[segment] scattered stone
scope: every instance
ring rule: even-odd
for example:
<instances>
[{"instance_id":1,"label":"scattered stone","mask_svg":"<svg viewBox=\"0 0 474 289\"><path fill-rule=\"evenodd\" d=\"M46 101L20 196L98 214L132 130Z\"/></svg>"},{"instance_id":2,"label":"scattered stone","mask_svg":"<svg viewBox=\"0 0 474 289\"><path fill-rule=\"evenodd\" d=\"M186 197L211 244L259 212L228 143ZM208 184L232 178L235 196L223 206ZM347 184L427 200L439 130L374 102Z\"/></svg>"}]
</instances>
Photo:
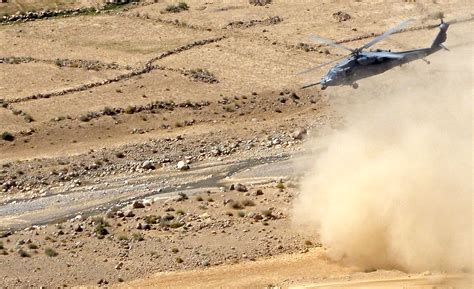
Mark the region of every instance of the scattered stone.
<instances>
[{"instance_id":1,"label":"scattered stone","mask_svg":"<svg viewBox=\"0 0 474 289\"><path fill-rule=\"evenodd\" d=\"M143 169L150 170L154 170L155 168L155 167L152 161L146 160L148 161L144 161L141 166Z\"/></svg>"},{"instance_id":2,"label":"scattered stone","mask_svg":"<svg viewBox=\"0 0 474 289\"><path fill-rule=\"evenodd\" d=\"M133 202L132 206L134 209L145 208L145 206L142 201L137 200Z\"/></svg>"},{"instance_id":3,"label":"scattered stone","mask_svg":"<svg viewBox=\"0 0 474 289\"><path fill-rule=\"evenodd\" d=\"M341 22L349 20L352 18L348 13L341 11L339 11L332 14L333 18L334 18L339 22Z\"/></svg>"},{"instance_id":4,"label":"scattered stone","mask_svg":"<svg viewBox=\"0 0 474 289\"><path fill-rule=\"evenodd\" d=\"M272 0L249 0L249 4L257 6L264 6L268 4L271 4L272 2Z\"/></svg>"},{"instance_id":5,"label":"scattered stone","mask_svg":"<svg viewBox=\"0 0 474 289\"><path fill-rule=\"evenodd\" d=\"M82 225L78 224L76 224L75 226L74 224L73 230L76 232L82 232L83 230L83 229Z\"/></svg>"},{"instance_id":6,"label":"scattered stone","mask_svg":"<svg viewBox=\"0 0 474 289\"><path fill-rule=\"evenodd\" d=\"M189 166L185 161L179 161L177 164L177 168L182 171L190 170L189 169L190 167Z\"/></svg>"},{"instance_id":7,"label":"scattered stone","mask_svg":"<svg viewBox=\"0 0 474 289\"><path fill-rule=\"evenodd\" d=\"M201 262L201 265L205 267L206 267L210 266L210 262L207 260L205 260Z\"/></svg>"},{"instance_id":8,"label":"scattered stone","mask_svg":"<svg viewBox=\"0 0 474 289\"><path fill-rule=\"evenodd\" d=\"M291 135L291 137L295 140L302 140L305 134L306 136L307 132L306 129L302 128L304 129L298 129L294 131Z\"/></svg>"},{"instance_id":9,"label":"scattered stone","mask_svg":"<svg viewBox=\"0 0 474 289\"><path fill-rule=\"evenodd\" d=\"M115 267L116 270L120 270L122 268L123 264L123 262L119 262Z\"/></svg>"},{"instance_id":10,"label":"scattered stone","mask_svg":"<svg viewBox=\"0 0 474 289\"><path fill-rule=\"evenodd\" d=\"M264 194L262 190L260 189L259 189L252 194L254 196L259 196Z\"/></svg>"},{"instance_id":11,"label":"scattered stone","mask_svg":"<svg viewBox=\"0 0 474 289\"><path fill-rule=\"evenodd\" d=\"M133 211L131 210L127 210L124 212L124 216L127 217L134 217L135 215Z\"/></svg>"},{"instance_id":12,"label":"scattered stone","mask_svg":"<svg viewBox=\"0 0 474 289\"><path fill-rule=\"evenodd\" d=\"M235 190L239 192L247 192L248 190L246 186L242 184L238 183L235 187Z\"/></svg>"}]
</instances>

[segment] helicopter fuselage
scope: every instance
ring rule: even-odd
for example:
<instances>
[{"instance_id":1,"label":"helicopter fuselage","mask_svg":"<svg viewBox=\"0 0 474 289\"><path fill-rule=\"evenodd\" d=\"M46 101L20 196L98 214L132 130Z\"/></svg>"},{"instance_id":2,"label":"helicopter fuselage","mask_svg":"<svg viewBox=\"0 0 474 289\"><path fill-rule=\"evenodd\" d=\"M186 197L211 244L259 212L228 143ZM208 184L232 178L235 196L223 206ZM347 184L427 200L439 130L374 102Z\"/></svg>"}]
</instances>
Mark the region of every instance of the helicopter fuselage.
<instances>
[{"instance_id":1,"label":"helicopter fuselage","mask_svg":"<svg viewBox=\"0 0 474 289\"><path fill-rule=\"evenodd\" d=\"M320 83L323 88L330 86L352 85L358 80L373 76L384 72L393 68L427 56L435 51L430 48L425 48L423 49L419 49L400 52L389 52L395 57L387 57L384 55L387 51L362 52L356 55L351 55L331 68L326 75L322 78Z\"/></svg>"},{"instance_id":2,"label":"helicopter fuselage","mask_svg":"<svg viewBox=\"0 0 474 289\"><path fill-rule=\"evenodd\" d=\"M327 73L319 82L307 85L302 88L305 88L320 84L322 89L332 86L352 85L355 89L359 86L355 83L359 80L379 74L398 66L405 64L418 59L423 59L426 63L430 63L424 58L442 49L446 49L443 45L447 38L447 32L449 24L442 21L439 27L440 30L430 47L396 52L392 52L388 50L364 51L364 49L369 47L391 34L400 29L402 25L407 23L407 20L363 46L357 49L351 49L332 42L323 42L325 43L351 51L352 53L334 66ZM312 38L320 41L317 36Z\"/></svg>"}]
</instances>

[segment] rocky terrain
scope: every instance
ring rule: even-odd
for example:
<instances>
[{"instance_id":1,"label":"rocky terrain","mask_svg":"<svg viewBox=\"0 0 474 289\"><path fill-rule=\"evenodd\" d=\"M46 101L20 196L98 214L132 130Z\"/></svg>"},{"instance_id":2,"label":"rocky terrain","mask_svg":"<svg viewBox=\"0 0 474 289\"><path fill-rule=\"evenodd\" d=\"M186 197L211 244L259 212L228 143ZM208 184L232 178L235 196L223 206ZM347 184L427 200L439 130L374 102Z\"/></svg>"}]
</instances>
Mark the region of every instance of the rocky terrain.
<instances>
[{"instance_id":1,"label":"rocky terrain","mask_svg":"<svg viewBox=\"0 0 474 289\"><path fill-rule=\"evenodd\" d=\"M0 21L0 213L0 283L7 288L91 286L129 285L133 280L152 277L154 273L222 270L231 270L237 264L251 268L287 258L304 261L315 254L313 261L328 269L317 276L340 278L353 273L370 274L360 269L328 261L323 244L291 225L292 201L298 193L298 179L305 171L305 145L330 129L344 126L344 116L331 105L340 98L351 99L353 88L338 88L337 92L299 89L304 83L319 78L323 71L304 77L296 75L299 71L343 56L340 51L309 42L306 36L316 34L355 47L403 19L414 18L416 23L382 44L393 49L424 46L431 43L438 21L433 15L443 10L446 19L460 19L458 26L469 25L473 9L466 1L404 1L389 3L372 1L334 2L241 1L187 2L187 6L169 1L141 1L118 5L105 5L92 1L70 1L32 11L24 0L0 4L7 12ZM288 286L294 282L273 277L262 281ZM13 12L24 6L23 12Z\"/></svg>"}]
</instances>

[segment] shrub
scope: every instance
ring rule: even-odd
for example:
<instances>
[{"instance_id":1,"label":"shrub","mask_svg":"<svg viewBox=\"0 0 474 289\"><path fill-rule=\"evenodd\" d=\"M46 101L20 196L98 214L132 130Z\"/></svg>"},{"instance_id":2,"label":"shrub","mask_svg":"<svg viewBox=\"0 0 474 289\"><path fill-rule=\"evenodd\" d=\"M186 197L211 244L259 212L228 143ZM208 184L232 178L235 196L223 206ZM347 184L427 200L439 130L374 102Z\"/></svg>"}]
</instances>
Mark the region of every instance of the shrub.
<instances>
[{"instance_id":1,"label":"shrub","mask_svg":"<svg viewBox=\"0 0 474 289\"><path fill-rule=\"evenodd\" d=\"M155 215L148 215L144 217L144 221L148 224L156 224L159 219L159 217Z\"/></svg>"},{"instance_id":2,"label":"shrub","mask_svg":"<svg viewBox=\"0 0 474 289\"><path fill-rule=\"evenodd\" d=\"M185 211L181 209L178 209L176 212L177 215L185 215Z\"/></svg>"},{"instance_id":3,"label":"shrub","mask_svg":"<svg viewBox=\"0 0 474 289\"><path fill-rule=\"evenodd\" d=\"M30 257L30 255L25 251L21 249L18 251L18 252L21 257Z\"/></svg>"},{"instance_id":4,"label":"shrub","mask_svg":"<svg viewBox=\"0 0 474 289\"><path fill-rule=\"evenodd\" d=\"M30 115L29 114L25 114L23 118L24 118L25 121L29 123L34 121L33 117Z\"/></svg>"},{"instance_id":5,"label":"shrub","mask_svg":"<svg viewBox=\"0 0 474 289\"><path fill-rule=\"evenodd\" d=\"M105 106L102 112L104 115L108 115L111 116L116 114L115 110L112 108L106 106L106 108Z\"/></svg>"},{"instance_id":6,"label":"shrub","mask_svg":"<svg viewBox=\"0 0 474 289\"><path fill-rule=\"evenodd\" d=\"M236 201L232 202L231 201L230 205L233 209L237 209L239 210L244 208L244 207L240 202Z\"/></svg>"},{"instance_id":7,"label":"shrub","mask_svg":"<svg viewBox=\"0 0 474 289\"><path fill-rule=\"evenodd\" d=\"M305 240L305 242L304 242L306 246L311 246L314 244L309 240Z\"/></svg>"},{"instance_id":8,"label":"shrub","mask_svg":"<svg viewBox=\"0 0 474 289\"><path fill-rule=\"evenodd\" d=\"M180 2L177 4L171 4L167 6L164 12L169 13L177 13L188 10L189 8L189 6L184 2Z\"/></svg>"},{"instance_id":9,"label":"shrub","mask_svg":"<svg viewBox=\"0 0 474 289\"><path fill-rule=\"evenodd\" d=\"M171 252L172 251L174 253L178 253L179 251L179 249L177 248L172 248Z\"/></svg>"},{"instance_id":10,"label":"shrub","mask_svg":"<svg viewBox=\"0 0 474 289\"><path fill-rule=\"evenodd\" d=\"M183 226L184 224L184 223L176 221L170 223L167 225L171 228L174 228L175 229Z\"/></svg>"},{"instance_id":11,"label":"shrub","mask_svg":"<svg viewBox=\"0 0 474 289\"><path fill-rule=\"evenodd\" d=\"M214 199L210 197L206 200L209 202L214 202Z\"/></svg>"},{"instance_id":12,"label":"shrub","mask_svg":"<svg viewBox=\"0 0 474 289\"><path fill-rule=\"evenodd\" d=\"M38 249L38 246L36 244L30 243L28 246L28 248L34 250L34 249Z\"/></svg>"},{"instance_id":13,"label":"shrub","mask_svg":"<svg viewBox=\"0 0 474 289\"><path fill-rule=\"evenodd\" d=\"M276 188L277 188L281 190L285 189L285 186L282 180L281 180L277 183Z\"/></svg>"},{"instance_id":14,"label":"shrub","mask_svg":"<svg viewBox=\"0 0 474 289\"><path fill-rule=\"evenodd\" d=\"M255 205L254 201L253 201L249 199L246 199L242 201L242 205L245 206L255 206Z\"/></svg>"},{"instance_id":15,"label":"shrub","mask_svg":"<svg viewBox=\"0 0 474 289\"><path fill-rule=\"evenodd\" d=\"M188 198L188 196L183 192L179 192L178 195L179 196L184 200L187 200Z\"/></svg>"},{"instance_id":16,"label":"shrub","mask_svg":"<svg viewBox=\"0 0 474 289\"><path fill-rule=\"evenodd\" d=\"M132 106L127 106L125 109L125 113L127 114L131 114L135 113L136 108Z\"/></svg>"},{"instance_id":17,"label":"shrub","mask_svg":"<svg viewBox=\"0 0 474 289\"><path fill-rule=\"evenodd\" d=\"M183 263L184 261L182 258L178 257L176 259L177 264L178 263Z\"/></svg>"},{"instance_id":18,"label":"shrub","mask_svg":"<svg viewBox=\"0 0 474 289\"><path fill-rule=\"evenodd\" d=\"M215 76L212 73L205 69L197 68L199 69L193 69L186 72L186 75L189 75L193 80L200 81L208 83L217 83L219 82Z\"/></svg>"},{"instance_id":19,"label":"shrub","mask_svg":"<svg viewBox=\"0 0 474 289\"><path fill-rule=\"evenodd\" d=\"M266 217L272 217L272 211L270 210L263 210L262 213L263 216Z\"/></svg>"},{"instance_id":20,"label":"shrub","mask_svg":"<svg viewBox=\"0 0 474 289\"><path fill-rule=\"evenodd\" d=\"M2 139L6 141L12 141L14 140L14 136L9 132L3 132L2 135Z\"/></svg>"},{"instance_id":21,"label":"shrub","mask_svg":"<svg viewBox=\"0 0 474 289\"><path fill-rule=\"evenodd\" d=\"M90 116L88 115L81 115L79 118L79 120L83 122L87 122L91 120Z\"/></svg>"},{"instance_id":22,"label":"shrub","mask_svg":"<svg viewBox=\"0 0 474 289\"><path fill-rule=\"evenodd\" d=\"M136 232L138 233L134 233L133 235L133 239L137 241L143 241L144 239L144 238L143 234Z\"/></svg>"},{"instance_id":23,"label":"shrub","mask_svg":"<svg viewBox=\"0 0 474 289\"><path fill-rule=\"evenodd\" d=\"M245 212L243 211L239 211L238 214L239 217L245 217Z\"/></svg>"},{"instance_id":24,"label":"shrub","mask_svg":"<svg viewBox=\"0 0 474 289\"><path fill-rule=\"evenodd\" d=\"M96 225L95 230L95 232L98 236L100 238L108 234L109 233L107 229L105 228L109 226L109 225L102 217L98 217L93 220Z\"/></svg>"},{"instance_id":25,"label":"shrub","mask_svg":"<svg viewBox=\"0 0 474 289\"><path fill-rule=\"evenodd\" d=\"M200 202L204 200L203 199L201 196L198 196L197 195L196 200Z\"/></svg>"},{"instance_id":26,"label":"shrub","mask_svg":"<svg viewBox=\"0 0 474 289\"><path fill-rule=\"evenodd\" d=\"M54 257L58 255L58 254L54 249L50 248L46 248L45 251L45 255L49 257Z\"/></svg>"},{"instance_id":27,"label":"shrub","mask_svg":"<svg viewBox=\"0 0 474 289\"><path fill-rule=\"evenodd\" d=\"M0 250L4 249L3 243L4 242L0 241Z\"/></svg>"},{"instance_id":28,"label":"shrub","mask_svg":"<svg viewBox=\"0 0 474 289\"><path fill-rule=\"evenodd\" d=\"M118 238L119 241L123 241L128 240L128 237L125 235L119 235Z\"/></svg>"}]
</instances>

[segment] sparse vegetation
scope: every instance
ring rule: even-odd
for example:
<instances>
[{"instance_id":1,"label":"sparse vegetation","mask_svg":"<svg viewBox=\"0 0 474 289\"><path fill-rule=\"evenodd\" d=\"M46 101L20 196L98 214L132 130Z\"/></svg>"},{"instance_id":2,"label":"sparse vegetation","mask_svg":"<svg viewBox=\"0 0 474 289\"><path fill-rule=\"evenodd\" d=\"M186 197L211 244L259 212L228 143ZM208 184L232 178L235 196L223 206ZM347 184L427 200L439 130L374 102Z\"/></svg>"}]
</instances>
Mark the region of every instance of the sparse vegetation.
<instances>
[{"instance_id":1,"label":"sparse vegetation","mask_svg":"<svg viewBox=\"0 0 474 289\"><path fill-rule=\"evenodd\" d=\"M177 4L171 4L167 6L163 12L166 13L177 13L188 10L189 8L188 4L184 2L180 2Z\"/></svg>"},{"instance_id":2,"label":"sparse vegetation","mask_svg":"<svg viewBox=\"0 0 474 289\"><path fill-rule=\"evenodd\" d=\"M117 158L124 158L125 157L124 153L120 152L116 152L115 155Z\"/></svg>"},{"instance_id":3,"label":"sparse vegetation","mask_svg":"<svg viewBox=\"0 0 474 289\"><path fill-rule=\"evenodd\" d=\"M139 233L137 232L133 234L133 239L136 241L143 241L144 239L144 237L142 233Z\"/></svg>"},{"instance_id":4,"label":"sparse vegetation","mask_svg":"<svg viewBox=\"0 0 474 289\"><path fill-rule=\"evenodd\" d=\"M180 196L182 200L187 200L188 198L188 197L185 193L181 192L179 192L178 194L179 198Z\"/></svg>"},{"instance_id":5,"label":"sparse vegetation","mask_svg":"<svg viewBox=\"0 0 474 289\"><path fill-rule=\"evenodd\" d=\"M13 133L12 135L10 132L3 132L1 137L2 137L3 140L8 141L13 141L14 139Z\"/></svg>"},{"instance_id":6,"label":"sparse vegetation","mask_svg":"<svg viewBox=\"0 0 474 289\"><path fill-rule=\"evenodd\" d=\"M120 241L124 241L128 240L128 237L125 235L120 235L116 238Z\"/></svg>"},{"instance_id":7,"label":"sparse vegetation","mask_svg":"<svg viewBox=\"0 0 474 289\"><path fill-rule=\"evenodd\" d=\"M255 205L254 201L253 201L249 199L245 199L242 201L242 205L247 207L248 206L255 206Z\"/></svg>"},{"instance_id":8,"label":"sparse vegetation","mask_svg":"<svg viewBox=\"0 0 474 289\"><path fill-rule=\"evenodd\" d=\"M116 114L115 110L112 108L107 106L105 107L104 108L102 112L105 116L106 115L112 116Z\"/></svg>"},{"instance_id":9,"label":"sparse vegetation","mask_svg":"<svg viewBox=\"0 0 474 289\"><path fill-rule=\"evenodd\" d=\"M93 222L97 225L96 226L94 230L98 237L101 238L109 233L107 229L105 228L109 226L109 224L101 217L96 217L98 218L94 218Z\"/></svg>"},{"instance_id":10,"label":"sparse vegetation","mask_svg":"<svg viewBox=\"0 0 474 289\"><path fill-rule=\"evenodd\" d=\"M22 257L30 257L29 253L27 252L22 249L18 250L19 255Z\"/></svg>"},{"instance_id":11,"label":"sparse vegetation","mask_svg":"<svg viewBox=\"0 0 474 289\"><path fill-rule=\"evenodd\" d=\"M183 226L185 224L182 222L175 221L170 223L169 222L168 227L175 229Z\"/></svg>"},{"instance_id":12,"label":"sparse vegetation","mask_svg":"<svg viewBox=\"0 0 474 289\"><path fill-rule=\"evenodd\" d=\"M272 210L264 210L261 212L263 216L268 218L273 216L272 214Z\"/></svg>"},{"instance_id":13,"label":"sparse vegetation","mask_svg":"<svg viewBox=\"0 0 474 289\"><path fill-rule=\"evenodd\" d=\"M124 111L126 114L131 114L135 113L136 109L136 107L132 106L127 106Z\"/></svg>"},{"instance_id":14,"label":"sparse vegetation","mask_svg":"<svg viewBox=\"0 0 474 289\"><path fill-rule=\"evenodd\" d=\"M50 248L46 248L45 251L45 255L49 257L54 257L58 255L58 254L54 249Z\"/></svg>"},{"instance_id":15,"label":"sparse vegetation","mask_svg":"<svg viewBox=\"0 0 474 289\"><path fill-rule=\"evenodd\" d=\"M148 215L144 217L144 221L148 224L156 224L158 222L159 218L158 216L154 215Z\"/></svg>"},{"instance_id":16,"label":"sparse vegetation","mask_svg":"<svg viewBox=\"0 0 474 289\"><path fill-rule=\"evenodd\" d=\"M285 189L285 186L282 180L281 180L277 183L276 188L277 188L281 190Z\"/></svg>"},{"instance_id":17,"label":"sparse vegetation","mask_svg":"<svg viewBox=\"0 0 474 289\"><path fill-rule=\"evenodd\" d=\"M232 208L238 210L243 209L244 207L241 203L237 201L232 201L234 202L230 202L231 209Z\"/></svg>"},{"instance_id":18,"label":"sparse vegetation","mask_svg":"<svg viewBox=\"0 0 474 289\"><path fill-rule=\"evenodd\" d=\"M33 250L38 249L38 246L36 244L32 243L31 242L28 246L28 248Z\"/></svg>"},{"instance_id":19,"label":"sparse vegetation","mask_svg":"<svg viewBox=\"0 0 474 289\"><path fill-rule=\"evenodd\" d=\"M29 123L34 121L33 117L31 115L27 114L26 113L23 117L25 121Z\"/></svg>"},{"instance_id":20,"label":"sparse vegetation","mask_svg":"<svg viewBox=\"0 0 474 289\"><path fill-rule=\"evenodd\" d=\"M217 83L219 82L215 75L212 74L212 73L205 69L197 68L198 69L193 69L186 72L184 74L190 76L190 78L196 81L199 81L207 83Z\"/></svg>"}]
</instances>

